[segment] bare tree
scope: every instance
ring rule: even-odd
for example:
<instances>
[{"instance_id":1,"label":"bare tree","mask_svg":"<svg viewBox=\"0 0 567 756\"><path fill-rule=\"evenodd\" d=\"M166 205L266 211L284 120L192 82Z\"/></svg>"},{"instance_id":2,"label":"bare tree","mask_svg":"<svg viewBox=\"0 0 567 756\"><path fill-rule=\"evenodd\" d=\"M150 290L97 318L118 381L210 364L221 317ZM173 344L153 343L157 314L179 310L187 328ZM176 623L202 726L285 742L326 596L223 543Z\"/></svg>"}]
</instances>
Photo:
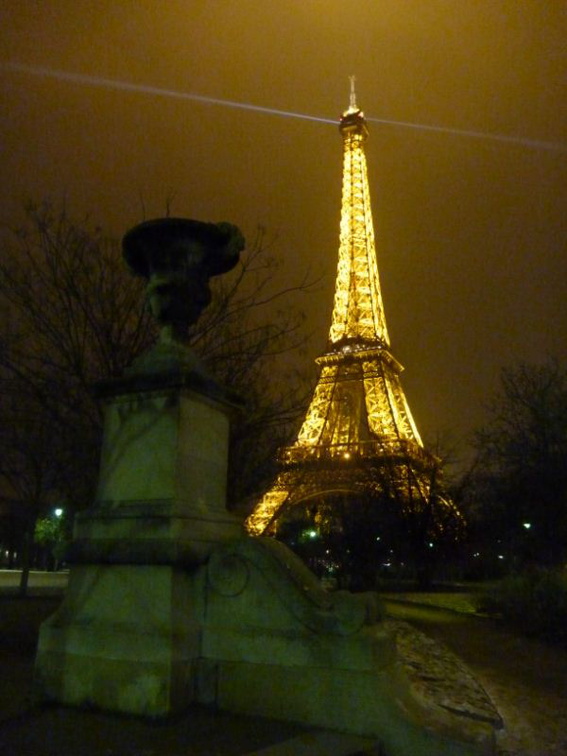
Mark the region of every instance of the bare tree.
<instances>
[{"instance_id":1,"label":"bare tree","mask_svg":"<svg viewBox=\"0 0 567 756\"><path fill-rule=\"evenodd\" d=\"M307 499L283 512L281 520L274 528L276 534L298 552L320 576L334 575L342 586L357 590L375 589L380 576L401 576L414 578L420 588L428 587L440 562L445 559L464 537L464 519L450 497L443 481L442 460L432 454L425 455L422 464L408 454L402 453L395 457L386 455L366 470L366 477L349 489L327 493Z\"/></svg>"},{"instance_id":2,"label":"bare tree","mask_svg":"<svg viewBox=\"0 0 567 756\"><path fill-rule=\"evenodd\" d=\"M0 380L2 392L0 442L0 475L29 514L27 532L33 532L33 521L55 500L65 500L71 511L89 505L96 484L102 429L101 411L91 389L95 381L118 376L155 338L154 327L144 306L142 283L130 275L122 259L119 243L105 235L86 218L77 223L65 212L46 203L27 206L25 228L5 231L0 250L0 306L5 314L0 339ZM285 373L293 372L284 359L305 342L302 313L289 302L289 297L309 288L305 278L287 289L279 283L277 262L268 252L264 233L260 231L235 274L217 281L212 303L190 334L191 343L218 379L243 396L246 408L233 426L229 494L232 503L259 485L277 446L283 441L304 397L299 382L292 382L287 374L273 381L275 363Z\"/></svg>"},{"instance_id":3,"label":"bare tree","mask_svg":"<svg viewBox=\"0 0 567 756\"><path fill-rule=\"evenodd\" d=\"M230 507L244 509L251 496L261 490L274 475L277 449L289 441L309 397L309 381L300 370L297 357L306 343L305 320L302 310L293 304L293 298L310 290L313 285L308 270L293 285L283 286L280 282L280 262L270 252L264 230L260 228L255 239L249 246L242 263L232 276L220 277L214 281L213 302L190 332L191 345L205 360L212 373L222 383L233 388L245 404L243 410L232 425L228 496Z\"/></svg>"},{"instance_id":4,"label":"bare tree","mask_svg":"<svg viewBox=\"0 0 567 756\"><path fill-rule=\"evenodd\" d=\"M567 554L567 371L557 359L549 359L541 365L520 364L502 369L500 386L488 405L489 418L488 423L475 434L477 457L467 480L465 501L471 522L475 528L479 553L498 552L510 567L521 567L525 562L551 565L564 563Z\"/></svg>"}]
</instances>

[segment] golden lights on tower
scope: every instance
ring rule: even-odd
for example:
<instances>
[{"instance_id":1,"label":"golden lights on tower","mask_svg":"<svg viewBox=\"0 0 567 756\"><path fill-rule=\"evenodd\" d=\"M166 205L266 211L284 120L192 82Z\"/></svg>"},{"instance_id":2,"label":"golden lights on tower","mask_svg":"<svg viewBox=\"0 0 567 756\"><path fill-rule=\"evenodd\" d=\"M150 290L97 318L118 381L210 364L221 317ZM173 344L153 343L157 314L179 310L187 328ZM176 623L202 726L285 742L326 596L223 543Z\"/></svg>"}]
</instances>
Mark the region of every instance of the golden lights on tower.
<instances>
[{"instance_id":1,"label":"golden lights on tower","mask_svg":"<svg viewBox=\"0 0 567 756\"><path fill-rule=\"evenodd\" d=\"M327 352L317 359L320 371L311 402L294 444L280 451L280 471L273 485L258 503L246 523L248 530L255 535L263 533L282 507L324 491L326 485L351 489L360 484L354 477L364 475L356 465L365 462L381 464L380 460L408 460L421 469L432 462L425 451L401 386L399 376L403 368L391 354L380 287L364 144L368 131L363 112L357 107L353 76L351 78L350 104L340 119L339 128L343 142L343 168L339 250L334 300ZM346 465L351 472L349 477L343 474ZM415 484L421 486L418 475Z\"/></svg>"},{"instance_id":2,"label":"golden lights on tower","mask_svg":"<svg viewBox=\"0 0 567 756\"><path fill-rule=\"evenodd\" d=\"M332 321L329 336L331 343L335 344L345 339L363 339L388 345L388 337L380 289L368 181L366 159L363 145L367 135L366 123L362 111L348 109L343 115L339 127L343 137L343 176L339 254Z\"/></svg>"}]
</instances>

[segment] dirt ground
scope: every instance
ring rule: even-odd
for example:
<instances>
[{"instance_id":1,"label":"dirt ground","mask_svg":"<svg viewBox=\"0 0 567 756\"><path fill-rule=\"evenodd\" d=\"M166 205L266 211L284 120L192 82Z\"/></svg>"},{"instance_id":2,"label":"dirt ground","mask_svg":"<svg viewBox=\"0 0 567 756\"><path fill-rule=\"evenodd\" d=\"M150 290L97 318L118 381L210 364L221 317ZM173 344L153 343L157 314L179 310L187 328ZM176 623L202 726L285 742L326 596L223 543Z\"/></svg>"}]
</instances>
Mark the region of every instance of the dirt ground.
<instances>
[{"instance_id":1,"label":"dirt ground","mask_svg":"<svg viewBox=\"0 0 567 756\"><path fill-rule=\"evenodd\" d=\"M508 630L495 621L412 603L386 600L387 609L392 616L408 621L428 635L445 644L464 661L490 697L505 723L498 736L498 747L500 756L565 756L567 752L567 651L563 649L520 636Z\"/></svg>"}]
</instances>

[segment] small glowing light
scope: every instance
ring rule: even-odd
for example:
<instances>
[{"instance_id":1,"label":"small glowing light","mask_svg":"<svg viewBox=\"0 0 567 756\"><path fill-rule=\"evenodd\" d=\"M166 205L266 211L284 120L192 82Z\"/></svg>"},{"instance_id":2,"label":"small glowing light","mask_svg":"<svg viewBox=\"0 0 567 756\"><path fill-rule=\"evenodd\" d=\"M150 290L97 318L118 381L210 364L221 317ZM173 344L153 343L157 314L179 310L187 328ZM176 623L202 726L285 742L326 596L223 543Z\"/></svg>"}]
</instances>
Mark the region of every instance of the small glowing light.
<instances>
[{"instance_id":1,"label":"small glowing light","mask_svg":"<svg viewBox=\"0 0 567 756\"><path fill-rule=\"evenodd\" d=\"M475 557L479 557L480 556L480 552L476 552L472 555Z\"/></svg>"},{"instance_id":2,"label":"small glowing light","mask_svg":"<svg viewBox=\"0 0 567 756\"><path fill-rule=\"evenodd\" d=\"M429 544L428 544L430 548L433 548L434 545L433 542L429 542Z\"/></svg>"},{"instance_id":3,"label":"small glowing light","mask_svg":"<svg viewBox=\"0 0 567 756\"><path fill-rule=\"evenodd\" d=\"M312 539L317 538L318 534L317 531L313 530L311 530L307 532L307 535Z\"/></svg>"},{"instance_id":4,"label":"small glowing light","mask_svg":"<svg viewBox=\"0 0 567 756\"><path fill-rule=\"evenodd\" d=\"M524 528L528 530L531 528L531 523L529 522L524 522L523 525Z\"/></svg>"},{"instance_id":5,"label":"small glowing light","mask_svg":"<svg viewBox=\"0 0 567 756\"><path fill-rule=\"evenodd\" d=\"M505 559L504 558L504 556L502 555L498 555L498 558L501 560Z\"/></svg>"},{"instance_id":6,"label":"small glowing light","mask_svg":"<svg viewBox=\"0 0 567 756\"><path fill-rule=\"evenodd\" d=\"M64 510L61 508L56 508L54 511L54 513L57 518L61 518Z\"/></svg>"},{"instance_id":7,"label":"small glowing light","mask_svg":"<svg viewBox=\"0 0 567 756\"><path fill-rule=\"evenodd\" d=\"M350 459L350 455L351 456L349 452L345 452L343 455L344 459Z\"/></svg>"},{"instance_id":8,"label":"small glowing light","mask_svg":"<svg viewBox=\"0 0 567 756\"><path fill-rule=\"evenodd\" d=\"M381 539L381 537L379 536L378 537L377 535L376 540L378 543Z\"/></svg>"}]
</instances>

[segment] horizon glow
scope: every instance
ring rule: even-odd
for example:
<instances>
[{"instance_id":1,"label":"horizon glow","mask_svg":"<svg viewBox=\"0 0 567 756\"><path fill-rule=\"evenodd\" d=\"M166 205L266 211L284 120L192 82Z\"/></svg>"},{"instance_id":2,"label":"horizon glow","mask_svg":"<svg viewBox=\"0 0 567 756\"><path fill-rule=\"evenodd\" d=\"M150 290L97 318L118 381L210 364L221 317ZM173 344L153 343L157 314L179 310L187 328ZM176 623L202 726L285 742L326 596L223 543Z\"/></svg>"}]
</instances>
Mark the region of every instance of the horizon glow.
<instances>
[{"instance_id":1,"label":"horizon glow","mask_svg":"<svg viewBox=\"0 0 567 756\"><path fill-rule=\"evenodd\" d=\"M13 62L3 62L0 66L5 70L96 87L192 101L199 103L249 111L282 117L286 117L315 122L337 125L338 119L276 109L263 106L156 87L117 80ZM364 116L368 122L403 128L458 136L462 137L495 141L521 146L532 149L556 152L567 152L567 144L543 141L508 135L487 133L474 130L458 129L442 126L368 117Z\"/></svg>"}]
</instances>

